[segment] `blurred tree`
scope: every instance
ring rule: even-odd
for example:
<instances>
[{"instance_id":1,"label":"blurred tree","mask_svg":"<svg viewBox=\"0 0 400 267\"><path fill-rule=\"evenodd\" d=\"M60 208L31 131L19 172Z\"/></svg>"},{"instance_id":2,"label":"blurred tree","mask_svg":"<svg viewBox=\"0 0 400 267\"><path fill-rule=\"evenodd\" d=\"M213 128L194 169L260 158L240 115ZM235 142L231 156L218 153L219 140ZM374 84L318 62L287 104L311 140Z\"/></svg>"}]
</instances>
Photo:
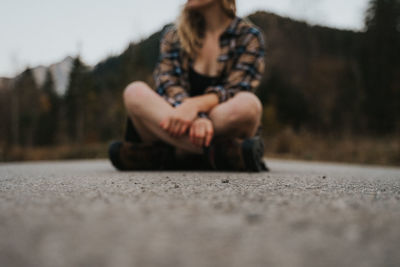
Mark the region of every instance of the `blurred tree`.
<instances>
[{"instance_id":1,"label":"blurred tree","mask_svg":"<svg viewBox=\"0 0 400 267\"><path fill-rule=\"evenodd\" d=\"M9 87L11 83L8 84L4 86L0 85L0 150L4 149L3 150L3 153L6 149L7 146L8 148L11 144L12 139L11 138L11 118L12 104L10 100L12 99L12 91ZM2 157L2 156L3 155L0 155L0 161Z\"/></svg>"},{"instance_id":2,"label":"blurred tree","mask_svg":"<svg viewBox=\"0 0 400 267\"><path fill-rule=\"evenodd\" d=\"M13 142L15 145L30 146L34 146L34 138L37 127L37 125L39 114L39 104L40 92L35 82L31 68L28 68L16 78L15 85L13 91L12 111L13 113L12 125L13 131Z\"/></svg>"},{"instance_id":3,"label":"blurred tree","mask_svg":"<svg viewBox=\"0 0 400 267\"><path fill-rule=\"evenodd\" d=\"M290 125L296 130L298 130L307 123L307 118L309 118L309 111L304 96L301 91L293 87L284 80L276 69L272 69L268 80L263 80L257 94L261 98L264 105L269 108L268 110L274 114L276 113L276 118L279 120L270 125L280 125L279 123ZM278 129L268 129L267 130L275 131Z\"/></svg>"},{"instance_id":4,"label":"blurred tree","mask_svg":"<svg viewBox=\"0 0 400 267\"><path fill-rule=\"evenodd\" d=\"M79 56L74 60L72 69L70 74L69 83L65 97L65 102L68 132L70 141L78 143L84 143L85 133L86 128L85 125L85 119L87 111L86 101L87 99L87 94L90 87L89 69L81 60Z\"/></svg>"},{"instance_id":5,"label":"blurred tree","mask_svg":"<svg viewBox=\"0 0 400 267\"><path fill-rule=\"evenodd\" d=\"M279 131L287 126L299 129L304 127L313 132L336 133L352 131L364 134L367 128L384 134L394 129L396 122L400 126L400 102L399 39L399 0L376 0L371 2L365 18L365 33L311 25L265 12L256 12L248 17L264 31L266 43L266 60L267 66L264 78L256 92L265 106L264 117L269 131ZM64 144L70 142L86 143L91 142L104 142L121 135L125 122L126 115L122 99L122 92L129 83L136 80L142 80L153 86L152 72L159 56L159 44L162 30L143 40L129 44L123 53L106 58L92 69L88 67L77 57L74 62L67 91L65 96L57 96L54 91L54 86L49 73L41 90L37 89L31 73L28 69L14 81L15 89L1 95L9 100L0 101L9 105L8 117L9 132L14 144Z\"/></svg>"},{"instance_id":6,"label":"blurred tree","mask_svg":"<svg viewBox=\"0 0 400 267\"><path fill-rule=\"evenodd\" d=\"M396 75L399 75L399 67L400 29L400 0L372 0L366 13L365 20L366 33L364 43L364 50L361 60L366 83L366 94L365 109L369 119L369 125L371 130L376 133L385 133L395 130L396 122L400 118L399 93L400 88L394 84Z\"/></svg>"},{"instance_id":7,"label":"blurred tree","mask_svg":"<svg viewBox=\"0 0 400 267\"><path fill-rule=\"evenodd\" d=\"M39 114L38 127L36 130L35 144L40 145L51 145L55 143L55 139L58 128L58 117L60 104L60 100L55 90L52 75L50 71L47 71L45 81L40 91L39 106Z\"/></svg>"}]
</instances>

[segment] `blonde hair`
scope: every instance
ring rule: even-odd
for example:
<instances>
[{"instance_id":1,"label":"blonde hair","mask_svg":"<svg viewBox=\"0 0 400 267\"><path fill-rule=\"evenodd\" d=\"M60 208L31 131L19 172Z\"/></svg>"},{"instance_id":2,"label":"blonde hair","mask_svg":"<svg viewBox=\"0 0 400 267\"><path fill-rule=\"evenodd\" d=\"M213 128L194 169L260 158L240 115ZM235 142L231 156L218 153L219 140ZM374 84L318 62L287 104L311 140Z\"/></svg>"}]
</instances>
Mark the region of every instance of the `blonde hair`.
<instances>
[{"instance_id":1,"label":"blonde hair","mask_svg":"<svg viewBox=\"0 0 400 267\"><path fill-rule=\"evenodd\" d=\"M181 46L184 50L190 56L194 56L202 46L202 41L204 37L205 25L205 20L202 14L195 10L191 10L186 8L184 4L176 21L178 35ZM229 17L234 18L236 15L236 4L235 0L217 0L220 4L222 9Z\"/></svg>"}]
</instances>

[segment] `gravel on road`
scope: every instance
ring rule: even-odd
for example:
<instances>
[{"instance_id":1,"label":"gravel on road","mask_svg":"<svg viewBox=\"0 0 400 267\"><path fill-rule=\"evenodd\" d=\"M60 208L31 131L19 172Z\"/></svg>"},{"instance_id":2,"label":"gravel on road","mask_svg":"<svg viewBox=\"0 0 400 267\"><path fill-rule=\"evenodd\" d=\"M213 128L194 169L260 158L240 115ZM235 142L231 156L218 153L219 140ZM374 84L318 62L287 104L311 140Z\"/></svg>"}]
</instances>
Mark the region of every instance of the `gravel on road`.
<instances>
[{"instance_id":1,"label":"gravel on road","mask_svg":"<svg viewBox=\"0 0 400 267\"><path fill-rule=\"evenodd\" d=\"M39 266L43 267L68 266L244 266L400 266L400 168L329 163L266 159L271 172L255 173L175 171L157 172L118 172L105 160L93 160L16 163L0 164L0 266Z\"/></svg>"}]
</instances>

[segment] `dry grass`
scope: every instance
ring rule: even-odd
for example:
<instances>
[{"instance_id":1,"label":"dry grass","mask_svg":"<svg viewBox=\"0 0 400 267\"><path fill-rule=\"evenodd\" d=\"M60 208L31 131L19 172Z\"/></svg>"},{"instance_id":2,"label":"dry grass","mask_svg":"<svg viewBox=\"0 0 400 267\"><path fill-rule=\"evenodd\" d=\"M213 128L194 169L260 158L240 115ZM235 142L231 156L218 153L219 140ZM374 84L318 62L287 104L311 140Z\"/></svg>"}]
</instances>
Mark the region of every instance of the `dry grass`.
<instances>
[{"instance_id":1,"label":"dry grass","mask_svg":"<svg viewBox=\"0 0 400 267\"><path fill-rule=\"evenodd\" d=\"M389 165L400 166L400 136L383 137L377 138L347 135L339 136L330 136L314 134L307 132L294 133L290 128L275 135L265 137L266 153L266 157L289 158L293 159L314 160L355 163L372 164Z\"/></svg>"},{"instance_id":2,"label":"dry grass","mask_svg":"<svg viewBox=\"0 0 400 267\"><path fill-rule=\"evenodd\" d=\"M107 155L107 144L87 144L85 145L66 145L50 147L32 147L28 148L18 147L14 147L7 149L0 150L0 161L24 161L49 160L72 159L97 158L105 158Z\"/></svg>"},{"instance_id":3,"label":"dry grass","mask_svg":"<svg viewBox=\"0 0 400 267\"><path fill-rule=\"evenodd\" d=\"M311 160L356 163L400 166L400 137L396 136L375 138L346 135L347 136L329 136L314 134L307 132L296 133L289 128L276 134L265 137L265 152L266 157ZM72 145L66 145L53 147L31 148L26 148L16 147L9 149L0 149L0 161L50 160L67 159L100 158L106 158L108 143L100 144Z\"/></svg>"}]
</instances>

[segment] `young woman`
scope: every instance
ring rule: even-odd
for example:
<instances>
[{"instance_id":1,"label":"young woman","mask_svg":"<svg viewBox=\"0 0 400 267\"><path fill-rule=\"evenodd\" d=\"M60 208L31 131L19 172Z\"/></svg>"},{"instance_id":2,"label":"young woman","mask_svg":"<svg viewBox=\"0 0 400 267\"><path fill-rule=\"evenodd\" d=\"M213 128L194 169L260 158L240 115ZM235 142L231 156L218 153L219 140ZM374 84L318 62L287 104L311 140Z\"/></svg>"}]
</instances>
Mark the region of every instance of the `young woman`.
<instances>
[{"instance_id":1,"label":"young woman","mask_svg":"<svg viewBox=\"0 0 400 267\"><path fill-rule=\"evenodd\" d=\"M249 21L236 15L236 7L235 0L188 0L184 5L176 22L164 28L160 43L160 57L153 74L156 87L155 90L143 81L134 81L126 87L123 96L124 103L129 117L124 142L113 142L109 149L110 158L114 166L121 170L146 169L170 169L175 159L182 159L197 155L199 166L207 166L213 169L256 171L268 170L262 159L264 147L260 137L262 105L254 92L260 82L265 67L264 56L264 41L263 32Z\"/></svg>"}]
</instances>

